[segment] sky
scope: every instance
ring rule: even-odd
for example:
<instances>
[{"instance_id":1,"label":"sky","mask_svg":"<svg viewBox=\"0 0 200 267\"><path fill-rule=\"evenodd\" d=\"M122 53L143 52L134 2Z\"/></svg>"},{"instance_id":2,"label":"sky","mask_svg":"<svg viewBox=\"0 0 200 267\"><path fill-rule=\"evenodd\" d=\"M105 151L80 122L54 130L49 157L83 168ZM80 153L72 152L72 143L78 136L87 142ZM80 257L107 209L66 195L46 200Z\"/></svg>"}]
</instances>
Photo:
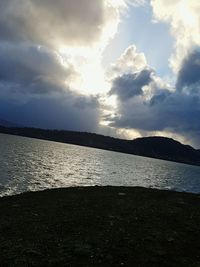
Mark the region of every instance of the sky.
<instances>
[{"instance_id":1,"label":"sky","mask_svg":"<svg viewBox=\"0 0 200 267\"><path fill-rule=\"evenodd\" d=\"M171 137L200 149L200 2L195 0L58 0L0 0L0 118L25 126L54 129L60 129L93 132L116 137L132 139L137 137L157 135Z\"/></svg>"}]
</instances>

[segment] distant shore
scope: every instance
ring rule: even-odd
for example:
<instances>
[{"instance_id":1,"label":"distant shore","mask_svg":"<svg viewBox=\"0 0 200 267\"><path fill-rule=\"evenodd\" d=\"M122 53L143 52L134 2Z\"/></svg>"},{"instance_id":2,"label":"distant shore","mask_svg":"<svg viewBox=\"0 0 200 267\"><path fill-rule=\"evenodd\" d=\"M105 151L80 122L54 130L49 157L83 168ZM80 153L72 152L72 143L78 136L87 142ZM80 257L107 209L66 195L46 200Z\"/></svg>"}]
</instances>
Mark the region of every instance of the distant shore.
<instances>
[{"instance_id":1,"label":"distant shore","mask_svg":"<svg viewBox=\"0 0 200 267\"><path fill-rule=\"evenodd\" d=\"M193 165L200 166L200 150L195 149L191 146L182 144L179 142L170 138L165 137L153 136L141 138L137 138L133 140L128 140L115 138L98 134L85 132L80 132L61 130L52 130L32 128L8 128L0 126L0 133L5 134L15 135L25 137L29 137L37 139L52 141L83 146L100 149L118 152L140 156L153 158L175 162Z\"/></svg>"},{"instance_id":2,"label":"distant shore","mask_svg":"<svg viewBox=\"0 0 200 267\"><path fill-rule=\"evenodd\" d=\"M39 192L32 192L0 199L0 260L1 266L68 266L72 267L89 266L109 267L114 266L141 266L147 267L151 266L168 267L186 266L195 267L200 266L200 232L199 228L200 222L200 195L191 194L133 187L80 187L74 188L56 189Z\"/></svg>"}]
</instances>

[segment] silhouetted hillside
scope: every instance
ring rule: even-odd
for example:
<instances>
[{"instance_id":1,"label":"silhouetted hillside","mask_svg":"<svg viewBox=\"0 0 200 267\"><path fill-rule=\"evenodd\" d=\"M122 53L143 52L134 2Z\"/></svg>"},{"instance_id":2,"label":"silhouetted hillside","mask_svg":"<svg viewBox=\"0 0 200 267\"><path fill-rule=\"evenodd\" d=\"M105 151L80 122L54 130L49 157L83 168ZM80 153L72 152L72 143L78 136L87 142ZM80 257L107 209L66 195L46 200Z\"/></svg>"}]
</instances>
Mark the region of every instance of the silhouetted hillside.
<instances>
[{"instance_id":1,"label":"silhouetted hillside","mask_svg":"<svg viewBox=\"0 0 200 267\"><path fill-rule=\"evenodd\" d=\"M200 162L200 155L199 151L188 145L184 145L177 141L170 138L162 137L148 137L144 138L139 138L132 141L134 148L137 152L139 154L146 156L157 158L171 160L169 161L187 162L192 164L196 162L198 165Z\"/></svg>"},{"instance_id":2,"label":"silhouetted hillside","mask_svg":"<svg viewBox=\"0 0 200 267\"><path fill-rule=\"evenodd\" d=\"M190 146L181 144L181 143L170 138L160 137L152 137L140 138L133 140L126 140L114 138L97 134L90 133L84 132L64 131L54 130L48 130L32 128L8 128L0 126L0 132L10 134L41 139L73 144L92 147L97 148L138 155L173 161L195 165L200 165L200 151L195 149Z\"/></svg>"}]
</instances>

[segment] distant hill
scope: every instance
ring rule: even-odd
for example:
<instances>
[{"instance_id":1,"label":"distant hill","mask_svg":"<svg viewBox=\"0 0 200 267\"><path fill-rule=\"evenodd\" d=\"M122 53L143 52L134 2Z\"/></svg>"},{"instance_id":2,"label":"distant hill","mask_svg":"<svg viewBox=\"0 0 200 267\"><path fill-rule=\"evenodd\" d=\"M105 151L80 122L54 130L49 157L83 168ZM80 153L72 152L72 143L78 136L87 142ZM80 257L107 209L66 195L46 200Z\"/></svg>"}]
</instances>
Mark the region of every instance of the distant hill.
<instances>
[{"instance_id":1,"label":"distant hill","mask_svg":"<svg viewBox=\"0 0 200 267\"><path fill-rule=\"evenodd\" d=\"M139 138L132 141L133 146L138 155L139 154L146 156L163 159L173 161L182 162L186 162L192 164L197 163L195 164L200 165L200 151L199 151L188 145L181 144L181 143L173 139L164 137L148 137L144 138Z\"/></svg>"},{"instance_id":2,"label":"distant hill","mask_svg":"<svg viewBox=\"0 0 200 267\"><path fill-rule=\"evenodd\" d=\"M151 137L139 138L132 140L124 140L92 133L82 132L67 131L53 130L48 130L32 128L21 128L1 127L0 125L0 133L4 133L35 138L53 141L85 146L120 152L125 153L167 160L195 165L200 165L200 150L197 150L192 147L188 145L184 145L177 141L170 138L162 137Z\"/></svg>"}]
</instances>

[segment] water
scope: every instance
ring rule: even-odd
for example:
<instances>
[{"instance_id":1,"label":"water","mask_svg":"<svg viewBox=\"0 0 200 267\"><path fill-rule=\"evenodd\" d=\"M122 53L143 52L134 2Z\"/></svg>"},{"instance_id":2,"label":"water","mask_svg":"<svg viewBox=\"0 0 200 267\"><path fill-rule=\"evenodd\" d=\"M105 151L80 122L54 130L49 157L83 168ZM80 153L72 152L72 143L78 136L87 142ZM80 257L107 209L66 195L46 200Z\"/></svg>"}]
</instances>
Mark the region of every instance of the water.
<instances>
[{"instance_id":1,"label":"water","mask_svg":"<svg viewBox=\"0 0 200 267\"><path fill-rule=\"evenodd\" d=\"M0 134L0 196L16 194L26 191L30 191L41 190L49 188L76 186L112 185L117 186L139 186L164 189L170 189L178 191L184 191L200 193L200 167L170 162L114 152L78 146L27 138Z\"/></svg>"}]
</instances>

